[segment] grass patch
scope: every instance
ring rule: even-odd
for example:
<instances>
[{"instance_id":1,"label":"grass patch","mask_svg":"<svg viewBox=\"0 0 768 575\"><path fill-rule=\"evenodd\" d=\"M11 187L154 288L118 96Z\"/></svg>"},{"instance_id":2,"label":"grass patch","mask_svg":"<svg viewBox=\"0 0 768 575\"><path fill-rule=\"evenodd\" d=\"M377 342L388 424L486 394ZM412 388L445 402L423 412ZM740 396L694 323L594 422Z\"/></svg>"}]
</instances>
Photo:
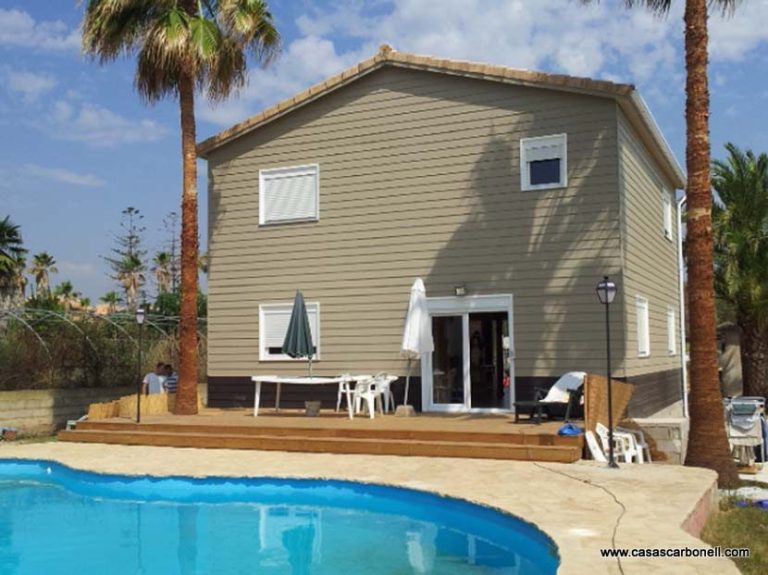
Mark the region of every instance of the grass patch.
<instances>
[{"instance_id":1,"label":"grass patch","mask_svg":"<svg viewBox=\"0 0 768 575\"><path fill-rule=\"evenodd\" d=\"M734 499L730 498L722 501L720 505L721 511L710 518L701 534L701 538L710 545L731 548L749 548L751 552L751 557L744 559L735 559L735 563L744 575L765 575L768 571L768 511L753 507L737 507Z\"/></svg>"}]
</instances>

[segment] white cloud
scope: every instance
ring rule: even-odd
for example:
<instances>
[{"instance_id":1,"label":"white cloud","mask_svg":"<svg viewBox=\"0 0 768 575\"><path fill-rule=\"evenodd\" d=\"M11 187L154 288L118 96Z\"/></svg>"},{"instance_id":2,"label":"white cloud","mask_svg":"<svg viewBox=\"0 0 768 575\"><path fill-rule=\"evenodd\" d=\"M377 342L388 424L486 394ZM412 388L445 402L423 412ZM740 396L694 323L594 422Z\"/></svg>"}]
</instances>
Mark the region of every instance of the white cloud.
<instances>
[{"instance_id":1,"label":"white cloud","mask_svg":"<svg viewBox=\"0 0 768 575\"><path fill-rule=\"evenodd\" d=\"M37 21L27 12L16 9L0 9L0 45L55 51L75 51L79 49L80 43L80 33L78 29L72 29L63 22L59 21Z\"/></svg>"},{"instance_id":2,"label":"white cloud","mask_svg":"<svg viewBox=\"0 0 768 575\"><path fill-rule=\"evenodd\" d=\"M7 90L13 93L20 94L26 102L36 102L40 96L49 92L57 85L56 79L49 75L20 70L16 70L8 68L4 71L3 76Z\"/></svg>"},{"instance_id":3,"label":"white cloud","mask_svg":"<svg viewBox=\"0 0 768 575\"><path fill-rule=\"evenodd\" d=\"M713 14L709 20L710 28L710 48L711 56L714 61L733 62L742 60L762 44L768 43L768 2L761 0L755 1L740 2L732 16L727 15Z\"/></svg>"},{"instance_id":4,"label":"white cloud","mask_svg":"<svg viewBox=\"0 0 768 575\"><path fill-rule=\"evenodd\" d=\"M199 119L223 126L230 125L243 120L261 109L278 101L346 68L365 56L364 53L351 52L344 54L338 54L331 40L313 35L301 37L289 44L279 60L268 69L252 69L249 75L249 83L237 96L215 106L202 102L198 105L197 115Z\"/></svg>"},{"instance_id":5,"label":"white cloud","mask_svg":"<svg viewBox=\"0 0 768 575\"><path fill-rule=\"evenodd\" d=\"M89 262L63 261L56 263L60 276L94 277L101 274L101 272L97 265Z\"/></svg>"},{"instance_id":6,"label":"white cloud","mask_svg":"<svg viewBox=\"0 0 768 575\"><path fill-rule=\"evenodd\" d=\"M63 169L46 167L31 163L23 165L21 170L24 174L31 177L79 186L90 187L99 187L104 186L106 182L102 179L92 174L78 173Z\"/></svg>"},{"instance_id":7,"label":"white cloud","mask_svg":"<svg viewBox=\"0 0 768 575\"><path fill-rule=\"evenodd\" d=\"M354 0L311 9L296 21L301 37L288 45L283 55L269 69L252 71L250 84L239 96L212 109L200 107L199 118L220 125L229 125L375 53L381 43L390 42L397 50L525 68L626 81L641 81L652 78L661 69L671 73L676 63L676 27L671 19L660 20L643 10L626 11L601 2L587 7L575 1L539 0L535 3L524 0L395 0L385 5L387 9L374 15L369 12L371 4ZM339 51L334 40L356 47L350 51Z\"/></svg>"},{"instance_id":8,"label":"white cloud","mask_svg":"<svg viewBox=\"0 0 768 575\"><path fill-rule=\"evenodd\" d=\"M151 119L133 120L100 106L88 103L74 104L65 100L60 100L53 103L47 124L38 126L54 138L67 141L83 142L94 146L107 147L124 144L149 142L156 141L166 136L169 130Z\"/></svg>"}]
</instances>

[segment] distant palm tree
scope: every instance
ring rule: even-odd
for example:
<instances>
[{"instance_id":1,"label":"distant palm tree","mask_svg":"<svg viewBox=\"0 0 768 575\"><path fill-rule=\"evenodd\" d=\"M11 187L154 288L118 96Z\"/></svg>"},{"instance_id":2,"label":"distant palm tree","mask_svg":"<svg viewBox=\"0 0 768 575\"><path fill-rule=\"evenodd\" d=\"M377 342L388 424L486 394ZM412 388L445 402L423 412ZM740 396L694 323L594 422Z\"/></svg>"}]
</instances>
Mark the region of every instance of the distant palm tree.
<instances>
[{"instance_id":1,"label":"distant palm tree","mask_svg":"<svg viewBox=\"0 0 768 575\"><path fill-rule=\"evenodd\" d=\"M100 301L108 305L108 313L112 314L116 312L118 304L122 301L120 296L118 292L114 291L109 291L100 298Z\"/></svg>"},{"instance_id":2,"label":"distant palm tree","mask_svg":"<svg viewBox=\"0 0 768 575\"><path fill-rule=\"evenodd\" d=\"M768 154L756 156L752 151L743 152L730 142L726 147L729 154L727 160L713 162L713 186L723 204L715 203L713 210L713 220L715 243L715 286L717 295L731 305L741 332L740 345L744 395L768 397Z\"/></svg>"},{"instance_id":3,"label":"distant palm tree","mask_svg":"<svg viewBox=\"0 0 768 575\"><path fill-rule=\"evenodd\" d=\"M35 282L35 286L37 297L46 297L50 296L50 273L58 273L58 269L55 266L56 262L54 258L46 252L41 252L33 256L33 264L28 271L33 275Z\"/></svg>"},{"instance_id":4,"label":"distant palm tree","mask_svg":"<svg viewBox=\"0 0 768 575\"><path fill-rule=\"evenodd\" d=\"M61 303L64 307L65 311L69 311L71 308L73 303L77 301L79 295L74 290L72 282L68 280L65 280L58 284L54 289L53 294Z\"/></svg>"},{"instance_id":5,"label":"distant palm tree","mask_svg":"<svg viewBox=\"0 0 768 575\"><path fill-rule=\"evenodd\" d=\"M137 54L136 86L141 96L151 103L168 96L179 99L183 170L181 262L180 365L176 412L180 414L197 413L197 312L198 252L196 144L194 101L196 88L215 101L220 100L244 85L247 73L246 51L250 51L258 62L267 64L279 49L279 36L266 2L259 0L87 0L82 29L83 51L104 63L126 54Z\"/></svg>"},{"instance_id":6,"label":"distant palm tree","mask_svg":"<svg viewBox=\"0 0 768 575\"><path fill-rule=\"evenodd\" d=\"M88 310L91 306L91 299L87 297L80 297L79 302L80 306L83 311L88 311Z\"/></svg>"},{"instance_id":7,"label":"distant palm tree","mask_svg":"<svg viewBox=\"0 0 768 575\"><path fill-rule=\"evenodd\" d=\"M128 256L121 262L118 274L118 278L122 285L126 298L126 304L130 310L135 310L138 305L138 300L141 288L145 281L144 270L144 266L140 259L136 256Z\"/></svg>"},{"instance_id":8,"label":"distant palm tree","mask_svg":"<svg viewBox=\"0 0 768 575\"><path fill-rule=\"evenodd\" d=\"M161 251L156 254L153 260L154 267L152 268L158 288L159 293L165 293L170 291L172 280L172 266L173 264L171 256L168 252Z\"/></svg>"},{"instance_id":9,"label":"distant palm tree","mask_svg":"<svg viewBox=\"0 0 768 575\"><path fill-rule=\"evenodd\" d=\"M709 94L707 65L708 61L708 4L726 13L732 12L741 0L685 0L684 29L686 79L686 119L687 135L686 156L687 180L687 231L685 244L688 286L691 393L689 397L690 435L686 459L686 465L707 467L718 472L719 481L722 486L735 484L738 480L735 464L731 456L722 413L722 398L718 377L714 281L713 272L712 199L710 183ZM623 0L627 7L644 6L659 15L667 15L674 0ZM580 0L587 5L597 0Z\"/></svg>"},{"instance_id":10,"label":"distant palm tree","mask_svg":"<svg viewBox=\"0 0 768 575\"><path fill-rule=\"evenodd\" d=\"M18 225L12 223L8 215L4 219L0 220L0 289L6 289L14 287L18 284L19 264L23 259L27 251L23 246L23 242Z\"/></svg>"}]
</instances>

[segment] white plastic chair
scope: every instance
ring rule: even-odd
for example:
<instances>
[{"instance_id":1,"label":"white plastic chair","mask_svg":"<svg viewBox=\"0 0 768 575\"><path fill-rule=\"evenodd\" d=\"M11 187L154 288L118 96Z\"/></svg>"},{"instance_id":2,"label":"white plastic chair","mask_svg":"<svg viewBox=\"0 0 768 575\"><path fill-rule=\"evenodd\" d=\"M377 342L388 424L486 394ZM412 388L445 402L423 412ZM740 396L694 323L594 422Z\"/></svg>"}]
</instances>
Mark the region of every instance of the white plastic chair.
<instances>
[{"instance_id":1,"label":"white plastic chair","mask_svg":"<svg viewBox=\"0 0 768 575\"><path fill-rule=\"evenodd\" d=\"M638 447L632 434L624 433L614 430L613 435L614 453L619 457L623 457L626 463L632 463L634 459L638 463L643 463L643 455ZM604 452L609 452L609 437L608 428L602 424L598 422L595 430L601 442Z\"/></svg>"},{"instance_id":2,"label":"white plastic chair","mask_svg":"<svg viewBox=\"0 0 768 575\"><path fill-rule=\"evenodd\" d=\"M339 383L337 397L336 412L340 411L342 400L348 398L347 392L349 391L350 396L353 396L355 384L354 382L371 380L372 376L367 374L365 375L357 375L343 374L344 381Z\"/></svg>"},{"instance_id":3,"label":"white plastic chair","mask_svg":"<svg viewBox=\"0 0 768 575\"><path fill-rule=\"evenodd\" d=\"M358 381L352 391L354 404L354 413L361 413L361 408L364 401L370 418L374 419L375 407L378 406L379 412L383 415L382 400L381 400L383 392L379 382L374 378Z\"/></svg>"},{"instance_id":4,"label":"white plastic chair","mask_svg":"<svg viewBox=\"0 0 768 575\"><path fill-rule=\"evenodd\" d=\"M616 427L616 431L625 434L629 434L633 436L637 447L641 457L644 457L644 461L640 461L640 463L651 463L652 461L651 453L643 432L639 430L619 427Z\"/></svg>"},{"instance_id":5,"label":"white plastic chair","mask_svg":"<svg viewBox=\"0 0 768 575\"><path fill-rule=\"evenodd\" d=\"M601 463L607 463L607 458L600 445L593 431L588 430L585 432L585 436L590 453L593 459Z\"/></svg>"},{"instance_id":6,"label":"white plastic chair","mask_svg":"<svg viewBox=\"0 0 768 575\"><path fill-rule=\"evenodd\" d=\"M393 393L391 390L391 384L397 380L397 376L390 375L385 372L380 372L373 376L373 378L381 390L383 398L384 408L384 413L388 413L390 410L390 405L392 411L394 411L395 405L395 401Z\"/></svg>"}]
</instances>

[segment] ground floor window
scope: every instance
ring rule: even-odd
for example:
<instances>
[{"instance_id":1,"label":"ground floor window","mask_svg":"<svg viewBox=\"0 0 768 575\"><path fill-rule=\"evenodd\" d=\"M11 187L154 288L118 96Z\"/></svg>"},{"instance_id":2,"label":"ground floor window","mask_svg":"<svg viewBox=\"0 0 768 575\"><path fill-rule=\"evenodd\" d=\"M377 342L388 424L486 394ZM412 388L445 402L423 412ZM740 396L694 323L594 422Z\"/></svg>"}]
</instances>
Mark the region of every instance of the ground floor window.
<instances>
[{"instance_id":1,"label":"ground floor window","mask_svg":"<svg viewBox=\"0 0 768 575\"><path fill-rule=\"evenodd\" d=\"M263 304L259 306L259 361L293 361L293 359L281 352L293 308L293 302L287 303ZM315 350L314 361L320 358L320 306L318 302L306 302L306 307Z\"/></svg>"}]
</instances>

